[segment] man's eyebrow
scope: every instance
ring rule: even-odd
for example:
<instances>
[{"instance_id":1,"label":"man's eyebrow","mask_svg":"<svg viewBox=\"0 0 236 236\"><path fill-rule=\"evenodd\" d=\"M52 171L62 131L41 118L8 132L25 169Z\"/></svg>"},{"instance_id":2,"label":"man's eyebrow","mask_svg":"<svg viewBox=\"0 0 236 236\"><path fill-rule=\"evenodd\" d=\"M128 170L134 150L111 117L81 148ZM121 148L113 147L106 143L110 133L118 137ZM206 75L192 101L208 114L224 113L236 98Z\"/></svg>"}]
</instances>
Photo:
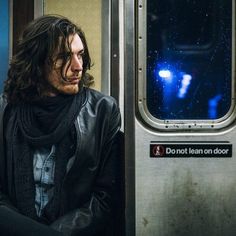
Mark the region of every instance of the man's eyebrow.
<instances>
[{"instance_id":1,"label":"man's eyebrow","mask_svg":"<svg viewBox=\"0 0 236 236\"><path fill-rule=\"evenodd\" d=\"M84 49L82 49L77 52L79 53L84 53Z\"/></svg>"}]
</instances>

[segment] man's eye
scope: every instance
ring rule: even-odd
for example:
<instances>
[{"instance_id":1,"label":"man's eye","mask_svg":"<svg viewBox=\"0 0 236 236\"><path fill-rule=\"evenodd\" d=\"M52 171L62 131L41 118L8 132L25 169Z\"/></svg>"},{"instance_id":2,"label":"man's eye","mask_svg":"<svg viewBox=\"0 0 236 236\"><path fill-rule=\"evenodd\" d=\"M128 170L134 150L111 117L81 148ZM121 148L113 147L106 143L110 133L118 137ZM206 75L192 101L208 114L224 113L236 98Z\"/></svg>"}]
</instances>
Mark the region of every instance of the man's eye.
<instances>
[{"instance_id":1,"label":"man's eye","mask_svg":"<svg viewBox=\"0 0 236 236\"><path fill-rule=\"evenodd\" d=\"M82 59L83 58L83 54L79 54L77 55L78 59Z\"/></svg>"},{"instance_id":2,"label":"man's eye","mask_svg":"<svg viewBox=\"0 0 236 236\"><path fill-rule=\"evenodd\" d=\"M83 59L84 56L84 52L80 52L80 54L79 52L77 56L78 58L79 59Z\"/></svg>"}]
</instances>

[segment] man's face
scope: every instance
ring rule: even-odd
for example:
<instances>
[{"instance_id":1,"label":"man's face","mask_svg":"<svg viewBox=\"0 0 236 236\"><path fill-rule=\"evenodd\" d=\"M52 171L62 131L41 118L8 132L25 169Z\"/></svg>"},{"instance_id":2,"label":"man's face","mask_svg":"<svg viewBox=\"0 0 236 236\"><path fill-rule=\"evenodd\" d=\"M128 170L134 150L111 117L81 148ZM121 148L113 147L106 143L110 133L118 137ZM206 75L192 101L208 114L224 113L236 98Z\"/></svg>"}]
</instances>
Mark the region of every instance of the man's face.
<instances>
[{"instance_id":1,"label":"man's face","mask_svg":"<svg viewBox=\"0 0 236 236\"><path fill-rule=\"evenodd\" d=\"M55 62L54 68L49 72L47 80L49 84L49 88L44 92L48 96L55 96L60 93L65 94L74 94L78 93L79 89L79 82L81 78L82 74L83 66L83 60L82 55L83 57L84 49L83 44L78 34L76 34L74 35L69 36L69 41L71 49L71 53L69 49L68 48L68 52L64 52L65 54L69 54L69 58L65 65L63 69L63 76L62 78L61 73L62 59L57 59Z\"/></svg>"}]
</instances>

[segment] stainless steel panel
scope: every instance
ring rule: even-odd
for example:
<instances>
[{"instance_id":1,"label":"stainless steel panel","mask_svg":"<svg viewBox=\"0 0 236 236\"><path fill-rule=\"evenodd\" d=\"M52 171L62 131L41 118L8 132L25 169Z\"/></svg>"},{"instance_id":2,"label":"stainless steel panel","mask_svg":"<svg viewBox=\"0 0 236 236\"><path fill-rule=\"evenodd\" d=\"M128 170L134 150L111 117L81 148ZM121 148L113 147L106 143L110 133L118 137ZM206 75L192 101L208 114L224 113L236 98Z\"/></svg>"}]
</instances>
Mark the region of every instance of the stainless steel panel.
<instances>
[{"instance_id":1,"label":"stainless steel panel","mask_svg":"<svg viewBox=\"0 0 236 236\"><path fill-rule=\"evenodd\" d=\"M134 30L135 26L135 17L134 0L124 1L124 63L124 116L125 138L125 176L126 198L126 236L135 236L135 158L134 154L135 150L135 142L134 138L135 136L134 121L135 87L134 88L135 80L135 34Z\"/></svg>"},{"instance_id":2,"label":"stainless steel panel","mask_svg":"<svg viewBox=\"0 0 236 236\"><path fill-rule=\"evenodd\" d=\"M233 157L231 158L165 158L149 158L149 149L150 141L199 141L203 142L225 140L230 141L234 147L236 144L234 140L236 129L232 129L227 132L216 135L210 135L206 134L200 135L158 135L146 129L136 120L135 130L136 132L135 147L136 145L135 160L135 191L136 199L135 203L136 207L136 235L163 236L181 236L185 235L204 236L212 236L235 235L236 210L236 203L235 199L236 189L236 169L235 148L233 150Z\"/></svg>"}]
</instances>

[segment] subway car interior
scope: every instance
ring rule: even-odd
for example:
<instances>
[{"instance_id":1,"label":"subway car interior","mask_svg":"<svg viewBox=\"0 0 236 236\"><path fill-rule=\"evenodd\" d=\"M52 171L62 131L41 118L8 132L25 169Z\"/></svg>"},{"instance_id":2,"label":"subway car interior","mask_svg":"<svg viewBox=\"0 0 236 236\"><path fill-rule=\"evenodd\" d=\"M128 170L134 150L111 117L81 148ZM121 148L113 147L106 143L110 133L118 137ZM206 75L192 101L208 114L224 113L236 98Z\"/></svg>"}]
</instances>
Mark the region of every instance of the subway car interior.
<instances>
[{"instance_id":1,"label":"subway car interior","mask_svg":"<svg viewBox=\"0 0 236 236\"><path fill-rule=\"evenodd\" d=\"M93 65L89 72L96 80L93 88L114 97L118 102L122 117L121 131L123 135L121 144L119 190L115 220L116 236L236 236L236 150L235 63L235 0L59 0L0 0L0 52L1 56L0 77L0 88L2 93L9 63L14 52L19 35L26 24L37 17L46 14L58 14L68 17L82 28L87 38Z\"/></svg>"}]
</instances>

